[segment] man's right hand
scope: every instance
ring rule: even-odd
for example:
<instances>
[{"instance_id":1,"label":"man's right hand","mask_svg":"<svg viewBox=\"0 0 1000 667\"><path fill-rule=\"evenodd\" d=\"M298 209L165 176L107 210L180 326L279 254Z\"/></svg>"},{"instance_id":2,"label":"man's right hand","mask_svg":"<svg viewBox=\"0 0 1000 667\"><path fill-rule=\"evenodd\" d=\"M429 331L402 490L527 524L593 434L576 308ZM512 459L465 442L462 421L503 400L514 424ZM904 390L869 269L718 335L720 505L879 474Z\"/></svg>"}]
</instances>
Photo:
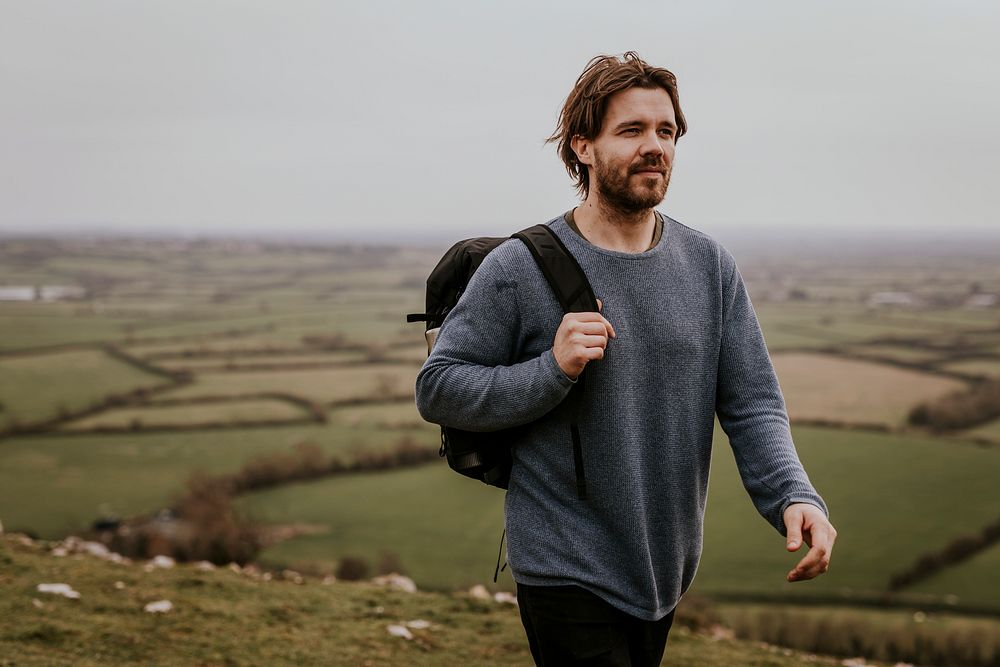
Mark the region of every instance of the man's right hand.
<instances>
[{"instance_id":1,"label":"man's right hand","mask_svg":"<svg viewBox=\"0 0 1000 667\"><path fill-rule=\"evenodd\" d=\"M609 339L617 336L610 322L598 312L566 313L554 337L553 354L560 368L566 376L574 380L579 376L589 361L602 358ZM598 308L601 309L603 304L598 300Z\"/></svg>"}]
</instances>

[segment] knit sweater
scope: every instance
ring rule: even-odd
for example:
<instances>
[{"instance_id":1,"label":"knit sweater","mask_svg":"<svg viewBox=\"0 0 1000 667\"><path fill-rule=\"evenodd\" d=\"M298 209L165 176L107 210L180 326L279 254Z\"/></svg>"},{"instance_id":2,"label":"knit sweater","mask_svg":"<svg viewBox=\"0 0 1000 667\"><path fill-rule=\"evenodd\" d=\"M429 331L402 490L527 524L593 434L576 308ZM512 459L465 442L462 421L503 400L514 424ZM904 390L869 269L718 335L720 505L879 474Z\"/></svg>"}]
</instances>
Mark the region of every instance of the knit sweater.
<instances>
[{"instance_id":1,"label":"knit sweater","mask_svg":"<svg viewBox=\"0 0 1000 667\"><path fill-rule=\"evenodd\" d=\"M616 332L602 359L588 363L579 421L587 492L585 501L577 497L573 450L569 430L571 405L562 402L575 383L558 366L551 348L564 313L526 246L520 239L507 240L488 255L445 320L433 349L416 379L418 411L428 421L470 431L488 431L524 425L513 438L513 467L505 504L508 561L515 581L530 585L580 585L632 616L655 621L671 611L693 580L700 556L715 415L729 438L744 486L760 514L784 535L783 512L790 503L806 502L827 510L799 462L790 433L784 401L752 305L732 255L710 237L666 217L661 242L643 253L631 254L595 247L570 229L562 215L547 223L579 261Z\"/></svg>"}]
</instances>

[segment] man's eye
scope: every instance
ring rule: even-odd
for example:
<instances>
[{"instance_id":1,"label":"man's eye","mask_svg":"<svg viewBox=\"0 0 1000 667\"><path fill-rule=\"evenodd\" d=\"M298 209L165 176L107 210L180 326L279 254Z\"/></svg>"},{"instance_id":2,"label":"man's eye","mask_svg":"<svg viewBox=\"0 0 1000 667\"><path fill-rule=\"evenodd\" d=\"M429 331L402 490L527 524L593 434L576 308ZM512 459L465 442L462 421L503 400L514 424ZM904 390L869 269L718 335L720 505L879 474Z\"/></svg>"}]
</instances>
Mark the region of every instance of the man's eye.
<instances>
[{"instance_id":1,"label":"man's eye","mask_svg":"<svg viewBox=\"0 0 1000 667\"><path fill-rule=\"evenodd\" d=\"M638 134L639 130L636 128L628 128L623 131L623 134L633 136L637 134Z\"/></svg>"},{"instance_id":2,"label":"man's eye","mask_svg":"<svg viewBox=\"0 0 1000 667\"><path fill-rule=\"evenodd\" d=\"M673 132L674 131L665 129L660 131L660 135L666 138L672 138L673 136Z\"/></svg>"}]
</instances>

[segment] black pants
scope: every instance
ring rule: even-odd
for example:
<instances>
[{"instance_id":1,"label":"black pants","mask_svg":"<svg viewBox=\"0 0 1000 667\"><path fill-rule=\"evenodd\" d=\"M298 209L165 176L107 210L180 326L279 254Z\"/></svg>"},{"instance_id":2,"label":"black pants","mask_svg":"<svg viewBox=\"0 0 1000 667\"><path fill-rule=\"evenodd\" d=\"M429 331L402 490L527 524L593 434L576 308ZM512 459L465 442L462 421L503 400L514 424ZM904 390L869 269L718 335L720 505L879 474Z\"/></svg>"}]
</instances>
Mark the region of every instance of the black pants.
<instances>
[{"instance_id":1,"label":"black pants","mask_svg":"<svg viewBox=\"0 0 1000 667\"><path fill-rule=\"evenodd\" d=\"M579 586L530 586L517 584L517 595L521 618L526 632L532 656L538 667L586 666L591 667L655 667L660 665L668 635L673 620L674 610L658 621L644 621L615 608L596 595Z\"/></svg>"}]
</instances>

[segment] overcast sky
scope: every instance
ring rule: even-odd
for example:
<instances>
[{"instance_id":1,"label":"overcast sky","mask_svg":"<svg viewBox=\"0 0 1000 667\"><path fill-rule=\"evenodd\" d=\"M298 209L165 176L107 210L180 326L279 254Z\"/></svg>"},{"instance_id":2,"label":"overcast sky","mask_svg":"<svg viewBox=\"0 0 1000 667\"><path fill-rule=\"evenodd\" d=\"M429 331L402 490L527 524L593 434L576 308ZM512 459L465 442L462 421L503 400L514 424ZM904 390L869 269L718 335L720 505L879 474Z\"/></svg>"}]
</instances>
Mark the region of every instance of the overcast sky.
<instances>
[{"instance_id":1,"label":"overcast sky","mask_svg":"<svg viewBox=\"0 0 1000 667\"><path fill-rule=\"evenodd\" d=\"M671 187L662 210L691 226L716 234L789 231L978 234L995 231L1000 202L1000 4L994 0L787 2L440 1L0 0L0 233L55 229L178 232L322 233L337 238L406 239L506 233L555 216L575 204L575 194L552 146L543 146L569 88L592 55L633 50L676 73L690 133L679 142Z\"/></svg>"}]
</instances>

